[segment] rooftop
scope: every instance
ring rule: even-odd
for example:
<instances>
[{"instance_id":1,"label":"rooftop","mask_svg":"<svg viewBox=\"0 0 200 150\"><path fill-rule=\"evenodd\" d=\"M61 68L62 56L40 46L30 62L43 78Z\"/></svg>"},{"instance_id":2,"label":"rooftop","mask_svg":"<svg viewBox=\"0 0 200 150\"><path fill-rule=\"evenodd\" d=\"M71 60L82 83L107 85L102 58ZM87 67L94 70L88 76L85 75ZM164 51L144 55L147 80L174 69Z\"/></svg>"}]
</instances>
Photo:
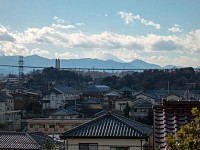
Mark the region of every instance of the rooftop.
<instances>
[{"instance_id":1,"label":"rooftop","mask_svg":"<svg viewBox=\"0 0 200 150\"><path fill-rule=\"evenodd\" d=\"M22 149L27 150L38 150L40 149L40 145L32 138L26 133L12 132L0 132L0 149L13 149L13 150L15 149L20 150L18 149L24 150Z\"/></svg>"},{"instance_id":2,"label":"rooftop","mask_svg":"<svg viewBox=\"0 0 200 150\"><path fill-rule=\"evenodd\" d=\"M113 114L109 112L107 112L107 113L95 119L77 127L65 132L61 137L62 138L110 138L134 138L132 139L139 138L145 138L149 137L152 133L153 131L151 127L147 125L138 122L124 117L116 114Z\"/></svg>"}]
</instances>

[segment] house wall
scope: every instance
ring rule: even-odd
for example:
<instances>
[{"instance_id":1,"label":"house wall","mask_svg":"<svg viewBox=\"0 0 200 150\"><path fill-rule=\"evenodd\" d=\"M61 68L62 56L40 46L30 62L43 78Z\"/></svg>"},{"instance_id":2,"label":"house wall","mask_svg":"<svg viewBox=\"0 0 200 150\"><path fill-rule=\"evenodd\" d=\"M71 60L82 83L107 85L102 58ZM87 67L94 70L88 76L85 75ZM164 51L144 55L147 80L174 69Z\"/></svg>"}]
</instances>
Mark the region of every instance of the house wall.
<instances>
[{"instance_id":1,"label":"house wall","mask_svg":"<svg viewBox=\"0 0 200 150\"><path fill-rule=\"evenodd\" d=\"M89 108L94 109L102 109L103 105L102 107L102 104L89 104Z\"/></svg>"},{"instance_id":2,"label":"house wall","mask_svg":"<svg viewBox=\"0 0 200 150\"><path fill-rule=\"evenodd\" d=\"M131 116L136 117L147 117L149 114L150 108L134 108L133 112L132 110L131 112Z\"/></svg>"},{"instance_id":3,"label":"house wall","mask_svg":"<svg viewBox=\"0 0 200 150\"><path fill-rule=\"evenodd\" d=\"M131 108L132 105L132 102L131 101L115 101L115 109L120 111L124 111L122 110L126 107L126 103L128 102L128 104Z\"/></svg>"},{"instance_id":4,"label":"house wall","mask_svg":"<svg viewBox=\"0 0 200 150\"><path fill-rule=\"evenodd\" d=\"M9 111L14 110L14 100L12 99L7 99L7 108Z\"/></svg>"},{"instance_id":5,"label":"house wall","mask_svg":"<svg viewBox=\"0 0 200 150\"><path fill-rule=\"evenodd\" d=\"M0 112L0 123L2 124L6 124L6 130L11 131L15 131L21 128L21 118L20 111L2 111L4 112Z\"/></svg>"},{"instance_id":6,"label":"house wall","mask_svg":"<svg viewBox=\"0 0 200 150\"><path fill-rule=\"evenodd\" d=\"M182 98L175 95L169 95L168 97L167 95L167 100L174 100L172 101L182 100Z\"/></svg>"},{"instance_id":7,"label":"house wall","mask_svg":"<svg viewBox=\"0 0 200 150\"><path fill-rule=\"evenodd\" d=\"M73 103L70 101L74 101L80 99L80 95L74 94L59 94L51 93L50 95L46 95L43 97L43 101L48 101L49 99L49 103L43 103L43 109L60 109L58 108L63 107L66 105L64 104Z\"/></svg>"},{"instance_id":8,"label":"house wall","mask_svg":"<svg viewBox=\"0 0 200 150\"><path fill-rule=\"evenodd\" d=\"M14 104L14 110L26 110L26 105L33 103L34 103L38 102L38 98L39 99L37 94L33 94L23 93L19 92L21 93L17 93L13 94Z\"/></svg>"},{"instance_id":9,"label":"house wall","mask_svg":"<svg viewBox=\"0 0 200 150\"><path fill-rule=\"evenodd\" d=\"M0 111L7 111L7 102L0 102Z\"/></svg>"},{"instance_id":10,"label":"house wall","mask_svg":"<svg viewBox=\"0 0 200 150\"><path fill-rule=\"evenodd\" d=\"M142 150L141 145L143 145L145 144L145 140L142 141L142 144L140 139L108 139L104 138L100 139L93 139L95 138L85 139L78 138L76 139L67 139L66 144L66 149L73 150L79 150L79 143L97 143L98 145L98 150L110 150L112 146L113 147L130 147L130 150Z\"/></svg>"}]
</instances>

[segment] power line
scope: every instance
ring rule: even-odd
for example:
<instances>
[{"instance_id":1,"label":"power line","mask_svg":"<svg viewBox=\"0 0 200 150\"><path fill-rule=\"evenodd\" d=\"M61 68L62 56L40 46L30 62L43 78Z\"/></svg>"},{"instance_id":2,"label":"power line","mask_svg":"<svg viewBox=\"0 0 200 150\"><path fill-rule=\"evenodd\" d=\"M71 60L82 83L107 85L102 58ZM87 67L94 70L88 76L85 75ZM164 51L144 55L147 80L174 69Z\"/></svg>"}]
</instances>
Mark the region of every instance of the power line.
<instances>
[{"instance_id":1,"label":"power line","mask_svg":"<svg viewBox=\"0 0 200 150\"><path fill-rule=\"evenodd\" d=\"M138 68L93 68L95 67L87 68L82 68L84 67L80 68L82 67L78 68L76 67L72 68L68 68L67 67L63 68L59 68L62 70L91 70L106 71L104 70L111 71L137 71L152 70L163 70L167 71L179 69L185 69L183 68L176 68L168 69L162 68L158 69L152 68L154 69L148 68L150 69ZM43 69L53 67L53 66L46 67L42 66L22 66L25 68L39 69ZM0 65L2 67L8 67L17 68L20 66L12 65ZM200 69L200 68L194 68L194 70L199 71Z\"/></svg>"}]
</instances>

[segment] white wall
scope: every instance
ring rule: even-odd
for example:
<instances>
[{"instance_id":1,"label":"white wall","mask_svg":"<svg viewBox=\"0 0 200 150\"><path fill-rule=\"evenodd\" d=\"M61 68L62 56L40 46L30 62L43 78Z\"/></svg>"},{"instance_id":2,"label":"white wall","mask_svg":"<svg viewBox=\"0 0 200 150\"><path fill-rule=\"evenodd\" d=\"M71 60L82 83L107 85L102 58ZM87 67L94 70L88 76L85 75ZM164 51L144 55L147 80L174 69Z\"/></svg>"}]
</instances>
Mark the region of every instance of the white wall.
<instances>
[{"instance_id":1,"label":"white wall","mask_svg":"<svg viewBox=\"0 0 200 150\"><path fill-rule=\"evenodd\" d=\"M141 150L141 140L139 139L96 139L92 138L94 139L68 139L68 142L67 141L66 144L66 150L67 148L67 143L68 143L68 149L71 150L79 150L79 143L97 143L98 145L98 150L110 150L111 147L130 147L130 150ZM144 145L145 141L143 139L142 145Z\"/></svg>"}]
</instances>

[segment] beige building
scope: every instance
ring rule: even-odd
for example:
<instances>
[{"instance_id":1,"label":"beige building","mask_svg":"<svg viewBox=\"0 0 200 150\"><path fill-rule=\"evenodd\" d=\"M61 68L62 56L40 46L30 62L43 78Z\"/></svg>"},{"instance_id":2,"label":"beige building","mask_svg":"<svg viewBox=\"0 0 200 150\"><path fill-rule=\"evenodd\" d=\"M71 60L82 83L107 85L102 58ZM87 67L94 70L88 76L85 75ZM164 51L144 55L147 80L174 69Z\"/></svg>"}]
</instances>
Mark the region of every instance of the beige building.
<instances>
[{"instance_id":1,"label":"beige building","mask_svg":"<svg viewBox=\"0 0 200 150\"><path fill-rule=\"evenodd\" d=\"M65 142L65 145L66 149L73 150L86 150L84 149L91 150L143 150L145 145L148 149L152 148L148 145L150 145L150 138L153 132L152 128L144 124L135 121L116 114L113 114L109 112L108 112L103 115L85 124L79 126L63 133L61 137Z\"/></svg>"},{"instance_id":2,"label":"beige building","mask_svg":"<svg viewBox=\"0 0 200 150\"><path fill-rule=\"evenodd\" d=\"M59 134L64 133L64 132L69 130L70 129L80 125L89 121L90 119L77 118L69 119L65 119L47 118L32 118L34 119L29 119L27 120L28 126L27 130L29 131L27 132L34 132L38 131L50 134Z\"/></svg>"},{"instance_id":3,"label":"beige building","mask_svg":"<svg viewBox=\"0 0 200 150\"><path fill-rule=\"evenodd\" d=\"M4 126L3 129L0 130L15 131L21 128L21 111L19 110L17 111L0 111L0 124Z\"/></svg>"}]
</instances>

